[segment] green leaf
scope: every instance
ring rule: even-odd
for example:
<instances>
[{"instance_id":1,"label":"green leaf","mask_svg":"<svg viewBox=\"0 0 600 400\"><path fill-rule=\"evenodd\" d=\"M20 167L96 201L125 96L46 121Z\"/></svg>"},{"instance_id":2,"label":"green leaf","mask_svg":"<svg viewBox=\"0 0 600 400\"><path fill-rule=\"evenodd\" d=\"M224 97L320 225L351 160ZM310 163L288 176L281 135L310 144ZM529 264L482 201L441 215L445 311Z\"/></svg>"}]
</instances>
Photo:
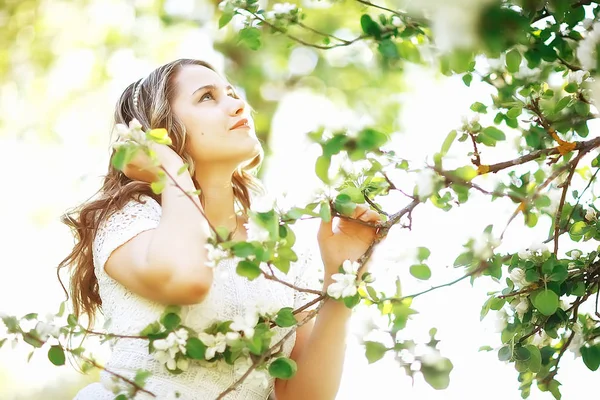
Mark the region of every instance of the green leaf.
<instances>
[{"instance_id":1,"label":"green leaf","mask_svg":"<svg viewBox=\"0 0 600 400\"><path fill-rule=\"evenodd\" d=\"M260 267L256 263L246 260L241 260L238 264L236 268L236 273L241 276L245 277L250 280L256 279L261 273Z\"/></svg>"},{"instance_id":2,"label":"green leaf","mask_svg":"<svg viewBox=\"0 0 600 400\"><path fill-rule=\"evenodd\" d=\"M371 364L381 359L389 349L384 345L382 343L370 341L365 341L364 343L365 345L366 357L370 365Z\"/></svg>"},{"instance_id":3,"label":"green leaf","mask_svg":"<svg viewBox=\"0 0 600 400\"><path fill-rule=\"evenodd\" d=\"M561 99L558 102L555 107L554 112L554 113L558 113L559 112L569 105L570 102L572 98L570 97L572 96L566 96Z\"/></svg>"},{"instance_id":4,"label":"green leaf","mask_svg":"<svg viewBox=\"0 0 600 400\"><path fill-rule=\"evenodd\" d=\"M360 21L362 29L365 34L379 38L381 30L380 29L379 25L367 14L363 14L361 17Z\"/></svg>"},{"instance_id":5,"label":"green leaf","mask_svg":"<svg viewBox=\"0 0 600 400\"><path fill-rule=\"evenodd\" d=\"M530 371L534 373L538 373L540 371L542 363L541 353L538 347L531 345L527 345L523 347L529 351L529 359L527 363L527 366Z\"/></svg>"},{"instance_id":6,"label":"green leaf","mask_svg":"<svg viewBox=\"0 0 600 400\"><path fill-rule=\"evenodd\" d=\"M473 75L470 73L466 73L462 78L463 81L467 87L470 87L471 81L472 83Z\"/></svg>"},{"instance_id":7,"label":"green leaf","mask_svg":"<svg viewBox=\"0 0 600 400\"><path fill-rule=\"evenodd\" d=\"M344 303L347 308L351 309L353 308L360 303L361 296L357 293L356 295L349 297L344 297L343 300Z\"/></svg>"},{"instance_id":8,"label":"green leaf","mask_svg":"<svg viewBox=\"0 0 600 400\"><path fill-rule=\"evenodd\" d=\"M331 221L331 212L329 203L325 202L321 203L319 213L319 215L324 222L328 222Z\"/></svg>"},{"instance_id":9,"label":"green leaf","mask_svg":"<svg viewBox=\"0 0 600 400\"><path fill-rule=\"evenodd\" d=\"M470 107L471 110L478 113L487 113L487 106L480 102L474 102Z\"/></svg>"},{"instance_id":10,"label":"green leaf","mask_svg":"<svg viewBox=\"0 0 600 400\"><path fill-rule=\"evenodd\" d=\"M425 247L418 247L417 250L417 256L418 260L422 262L423 261L427 259L430 255L431 253L429 249Z\"/></svg>"},{"instance_id":11,"label":"green leaf","mask_svg":"<svg viewBox=\"0 0 600 400\"><path fill-rule=\"evenodd\" d=\"M426 382L433 388L437 390L443 390L447 388L450 382L449 375L453 367L452 363L447 358L443 358L440 362L433 366L423 365L421 367L421 371Z\"/></svg>"},{"instance_id":12,"label":"green leaf","mask_svg":"<svg viewBox=\"0 0 600 400\"><path fill-rule=\"evenodd\" d=\"M466 166L460 167L452 171L456 176L466 181L470 181L478 175L477 170L472 166L468 165Z\"/></svg>"},{"instance_id":13,"label":"green leaf","mask_svg":"<svg viewBox=\"0 0 600 400\"><path fill-rule=\"evenodd\" d=\"M429 267L427 265L423 264L415 264L410 267L410 273L416 278L422 280L428 280L431 276L431 271Z\"/></svg>"},{"instance_id":14,"label":"green leaf","mask_svg":"<svg viewBox=\"0 0 600 400\"><path fill-rule=\"evenodd\" d=\"M592 371L596 371L600 366L600 345L593 346L589 346L581 347L580 350L583 360L584 364Z\"/></svg>"},{"instance_id":15,"label":"green leaf","mask_svg":"<svg viewBox=\"0 0 600 400\"><path fill-rule=\"evenodd\" d=\"M254 27L249 27L239 30L238 43L242 43L252 50L258 50L261 46L261 42L260 38L261 34L260 30Z\"/></svg>"},{"instance_id":16,"label":"green leaf","mask_svg":"<svg viewBox=\"0 0 600 400\"><path fill-rule=\"evenodd\" d=\"M497 141L500 140L504 140L506 139L505 135L502 131L497 128L493 126L490 126L486 128L481 132L488 136Z\"/></svg>"},{"instance_id":17,"label":"green leaf","mask_svg":"<svg viewBox=\"0 0 600 400\"><path fill-rule=\"evenodd\" d=\"M519 71L520 64L522 60L522 57L518 50L514 49L513 49L506 54L506 62L507 70L512 73L515 73Z\"/></svg>"},{"instance_id":18,"label":"green leaf","mask_svg":"<svg viewBox=\"0 0 600 400\"><path fill-rule=\"evenodd\" d=\"M225 10L219 19L219 29L220 29L227 25L232 19L235 13L232 11Z\"/></svg>"},{"instance_id":19,"label":"green leaf","mask_svg":"<svg viewBox=\"0 0 600 400\"><path fill-rule=\"evenodd\" d=\"M155 181L151 183L151 188L154 194L161 194L164 189L166 186L166 182L164 179L160 179L162 180Z\"/></svg>"},{"instance_id":20,"label":"green leaf","mask_svg":"<svg viewBox=\"0 0 600 400\"><path fill-rule=\"evenodd\" d=\"M498 352L498 357L500 361L508 361L511 359L512 355L512 351L510 347L508 346L504 346L500 348Z\"/></svg>"},{"instance_id":21,"label":"green leaf","mask_svg":"<svg viewBox=\"0 0 600 400\"><path fill-rule=\"evenodd\" d=\"M177 327L181 323L181 319L179 315L174 313L168 313L163 317L161 321L167 330L171 330Z\"/></svg>"},{"instance_id":22,"label":"green leaf","mask_svg":"<svg viewBox=\"0 0 600 400\"><path fill-rule=\"evenodd\" d=\"M349 196L351 200L355 203L361 203L359 204L365 203L365 198L362 192L359 188L353 187L347 187L340 191L340 194L345 194Z\"/></svg>"},{"instance_id":23,"label":"green leaf","mask_svg":"<svg viewBox=\"0 0 600 400\"><path fill-rule=\"evenodd\" d=\"M179 169L177 172L177 175L180 175L187 171L188 171L189 164L188 163L184 163Z\"/></svg>"},{"instance_id":24,"label":"green leaf","mask_svg":"<svg viewBox=\"0 0 600 400\"><path fill-rule=\"evenodd\" d=\"M379 42L378 49L379 51L385 58L390 59L396 59L400 58L400 55L395 43L390 39L384 39Z\"/></svg>"},{"instance_id":25,"label":"green leaf","mask_svg":"<svg viewBox=\"0 0 600 400\"><path fill-rule=\"evenodd\" d=\"M327 184L330 182L328 174L331 162L331 158L324 155L322 155L317 158L315 168L316 175L325 183Z\"/></svg>"},{"instance_id":26,"label":"green leaf","mask_svg":"<svg viewBox=\"0 0 600 400\"><path fill-rule=\"evenodd\" d=\"M142 387L145 385L146 381L152 374L150 371L146 370L138 370L135 375L134 380L134 381L138 386Z\"/></svg>"},{"instance_id":27,"label":"green leaf","mask_svg":"<svg viewBox=\"0 0 600 400\"><path fill-rule=\"evenodd\" d=\"M66 360L63 348L59 345L54 345L52 346L51 346L48 352L48 357L51 362L55 365L58 366L64 365Z\"/></svg>"},{"instance_id":28,"label":"green leaf","mask_svg":"<svg viewBox=\"0 0 600 400\"><path fill-rule=\"evenodd\" d=\"M297 321L293 313L293 308L289 307L285 307L280 310L277 314L275 321L276 324L281 327L290 327L296 325Z\"/></svg>"},{"instance_id":29,"label":"green leaf","mask_svg":"<svg viewBox=\"0 0 600 400\"><path fill-rule=\"evenodd\" d=\"M446 155L457 136L457 132L456 130L452 130L447 136L444 141L441 148L441 152L440 150L442 156Z\"/></svg>"},{"instance_id":30,"label":"green leaf","mask_svg":"<svg viewBox=\"0 0 600 400\"><path fill-rule=\"evenodd\" d=\"M521 115L522 111L522 108L520 107L514 107L510 109L509 109L506 114L508 118L514 119Z\"/></svg>"},{"instance_id":31,"label":"green leaf","mask_svg":"<svg viewBox=\"0 0 600 400\"><path fill-rule=\"evenodd\" d=\"M569 231L571 235L580 236L582 236L587 230L587 226L586 222L582 221L578 221L572 225Z\"/></svg>"},{"instance_id":32,"label":"green leaf","mask_svg":"<svg viewBox=\"0 0 600 400\"><path fill-rule=\"evenodd\" d=\"M577 92L578 88L579 88L577 84L578 83L572 82L566 85L564 89L567 93L573 93Z\"/></svg>"},{"instance_id":33,"label":"green leaf","mask_svg":"<svg viewBox=\"0 0 600 400\"><path fill-rule=\"evenodd\" d=\"M343 215L348 216L352 215L356 208L356 204L352 200L350 196L346 194L338 194L335 199L334 204L337 211Z\"/></svg>"},{"instance_id":34,"label":"green leaf","mask_svg":"<svg viewBox=\"0 0 600 400\"><path fill-rule=\"evenodd\" d=\"M544 290L536 295L531 297L533 305L544 315L549 316L555 313L559 305L559 297L554 291L550 290Z\"/></svg>"},{"instance_id":35,"label":"green leaf","mask_svg":"<svg viewBox=\"0 0 600 400\"><path fill-rule=\"evenodd\" d=\"M297 369L297 365L295 361L289 358L285 357L279 357L270 364L268 370L270 375L276 378L286 380L292 378L296 373Z\"/></svg>"},{"instance_id":36,"label":"green leaf","mask_svg":"<svg viewBox=\"0 0 600 400\"><path fill-rule=\"evenodd\" d=\"M205 354L207 347L198 337L192 337L187 340L186 347L186 355L192 359L201 360L205 360Z\"/></svg>"},{"instance_id":37,"label":"green leaf","mask_svg":"<svg viewBox=\"0 0 600 400\"><path fill-rule=\"evenodd\" d=\"M235 256L242 258L245 258L251 255L255 255L256 251L256 249L252 243L246 242L238 242L231 248Z\"/></svg>"}]
</instances>

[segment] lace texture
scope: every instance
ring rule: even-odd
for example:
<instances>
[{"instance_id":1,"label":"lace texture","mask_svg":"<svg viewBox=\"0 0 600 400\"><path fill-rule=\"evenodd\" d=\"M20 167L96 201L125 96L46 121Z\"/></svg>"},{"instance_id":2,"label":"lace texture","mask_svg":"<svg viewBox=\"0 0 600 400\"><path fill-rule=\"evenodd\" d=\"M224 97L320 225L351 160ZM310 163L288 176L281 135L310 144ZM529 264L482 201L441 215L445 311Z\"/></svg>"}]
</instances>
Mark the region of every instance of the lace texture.
<instances>
[{"instance_id":1,"label":"lace texture","mask_svg":"<svg viewBox=\"0 0 600 400\"><path fill-rule=\"evenodd\" d=\"M104 270L104 265L113 251L142 232L156 228L160 222L161 207L155 200L147 196L141 196L142 203L132 200L104 221L100 226L93 245L94 265L103 304L103 313L107 322L106 328L108 332L123 335L136 335L150 323L160 318L165 306L136 295L110 277ZM138 369L148 370L153 374L147 381L145 388L155 394L157 399L172 399L175 391L181 393L179 399L189 400L214 399L236 381L248 367L231 366L222 361L214 362L192 361L187 371L177 375L172 374L148 352L147 341L135 339L116 339L110 342L112 354L105 368L132 379ZM216 321L232 320L257 306L264 308L300 307L317 297L313 294L300 293L279 283L265 279L261 276L251 282L235 273L236 263L232 260L222 260L216 267L210 292L202 303L182 307L182 319L184 324L198 331L203 330ZM298 262L292 264L288 276L275 269L275 275L300 287L321 290L313 253L309 248L295 251L299 254ZM252 378L253 374L225 399L265 400L273 389L274 379L270 378L267 382ZM114 399L115 395L107 389L113 384L110 373L102 371L100 375L100 383L89 384L76 395L75 400L95 400ZM295 342L295 332L283 343L282 352L289 357ZM271 343L276 343L287 333L289 329L277 328ZM152 399L148 394L140 393L134 399Z\"/></svg>"}]
</instances>

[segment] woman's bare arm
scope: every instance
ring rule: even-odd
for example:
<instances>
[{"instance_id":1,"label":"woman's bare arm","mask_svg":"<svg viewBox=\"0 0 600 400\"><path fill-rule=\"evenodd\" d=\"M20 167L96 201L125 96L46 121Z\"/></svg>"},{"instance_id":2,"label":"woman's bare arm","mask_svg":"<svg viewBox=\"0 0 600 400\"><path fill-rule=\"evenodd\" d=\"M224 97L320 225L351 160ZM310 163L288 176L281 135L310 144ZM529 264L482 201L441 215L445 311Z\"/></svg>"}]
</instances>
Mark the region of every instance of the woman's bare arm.
<instances>
[{"instance_id":1,"label":"woman's bare arm","mask_svg":"<svg viewBox=\"0 0 600 400\"><path fill-rule=\"evenodd\" d=\"M191 304L201 302L208 292L212 282L212 269L205 266L206 258L205 245L210 233L208 223L199 210L200 204L198 196L191 196L193 201L174 185L169 182L162 193L162 216L157 228L141 233L115 250L107 260L105 267L107 274L136 294L166 304ZM177 176L177 172L183 163L173 163L166 169L184 191L194 191L195 187L188 171Z\"/></svg>"}]
</instances>

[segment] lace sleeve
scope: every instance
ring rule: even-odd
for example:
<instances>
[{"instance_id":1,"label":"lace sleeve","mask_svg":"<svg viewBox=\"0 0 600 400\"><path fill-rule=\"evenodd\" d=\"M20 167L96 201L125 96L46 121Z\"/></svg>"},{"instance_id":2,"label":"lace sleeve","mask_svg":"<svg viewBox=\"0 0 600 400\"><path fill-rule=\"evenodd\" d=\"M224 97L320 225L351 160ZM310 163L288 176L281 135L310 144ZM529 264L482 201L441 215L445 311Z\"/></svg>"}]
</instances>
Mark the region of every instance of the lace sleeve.
<instances>
[{"instance_id":1,"label":"lace sleeve","mask_svg":"<svg viewBox=\"0 0 600 400\"><path fill-rule=\"evenodd\" d=\"M160 206L155 200L148 196L140 196L141 203L134 200L129 201L124 207L111 215L100 224L94 240L93 249L95 271L97 275L104 272L104 267L106 262L113 251L133 238L141 232L156 228L160 222L161 210Z\"/></svg>"},{"instance_id":2,"label":"lace sleeve","mask_svg":"<svg viewBox=\"0 0 600 400\"><path fill-rule=\"evenodd\" d=\"M298 260L295 265L295 286L302 288L306 288L316 290L322 290L322 283L323 269L318 251L311 246L307 246L298 252ZM294 310L316 299L318 295L312 293L296 291L294 297ZM313 310L318 304L318 302L309 307L305 311Z\"/></svg>"}]
</instances>

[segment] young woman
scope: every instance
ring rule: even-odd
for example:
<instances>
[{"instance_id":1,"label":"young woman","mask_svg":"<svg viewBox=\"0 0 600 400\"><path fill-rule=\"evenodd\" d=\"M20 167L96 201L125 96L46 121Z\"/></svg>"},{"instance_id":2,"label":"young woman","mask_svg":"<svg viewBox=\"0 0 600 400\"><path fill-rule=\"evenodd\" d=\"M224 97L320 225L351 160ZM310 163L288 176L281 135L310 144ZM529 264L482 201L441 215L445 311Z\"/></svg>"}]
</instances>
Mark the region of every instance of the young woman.
<instances>
[{"instance_id":1,"label":"young woman","mask_svg":"<svg viewBox=\"0 0 600 400\"><path fill-rule=\"evenodd\" d=\"M159 319L166 305L182 305L182 323L200 332L215 321L238 320L261 304L271 308L300 307L308 298L279 283L260 277L252 281L237 275L232 259L221 260L214 268L209 267L205 245L211 234L208 226L228 228L235 242L247 239L246 216L252 193L260 186L251 172L261 164L263 152L255 133L249 106L209 64L198 60L180 59L159 67L143 80L131 84L122 95L115 110L115 123L127 124L136 118L143 130L166 128L173 145L152 144L161 164L178 184L168 184L160 195L153 194L149 184L157 179L157 170L144 155L138 155L122 172L110 166L98 198L81 206L63 220L74 229L78 243L61 265L72 265L71 290L75 315L87 314L92 322L97 310L102 309L109 333L136 336L150 323ZM267 399L272 392L278 400L305 399L334 399L340 383L345 346L346 325L351 313L342 302L330 300L325 302L316 318L301 327L284 343L283 352L297 362L297 374L291 380L247 379L226 399ZM194 362L178 366L183 372L174 375L148 351L148 342L142 339L120 338L112 345L112 355L105 368L130 379L139 368L153 373L144 387L159 399L170 398L177 391L182 399L214 399L240 377L239 369L224 362ZM358 260L374 237L375 229L345 218L335 222L321 222L317 235L324 272L322 289L326 290L344 260ZM101 371L101 382L83 388L75 399L93 400L113 399L111 374ZM304 253L285 278L305 287L309 285L305 278L317 265ZM359 205L352 217L364 221L379 221L378 213ZM201 195L188 198L181 191L201 191ZM143 392L135 398L153 398ZM273 339L284 337L282 328ZM186 162L188 169L178 174Z\"/></svg>"}]
</instances>

